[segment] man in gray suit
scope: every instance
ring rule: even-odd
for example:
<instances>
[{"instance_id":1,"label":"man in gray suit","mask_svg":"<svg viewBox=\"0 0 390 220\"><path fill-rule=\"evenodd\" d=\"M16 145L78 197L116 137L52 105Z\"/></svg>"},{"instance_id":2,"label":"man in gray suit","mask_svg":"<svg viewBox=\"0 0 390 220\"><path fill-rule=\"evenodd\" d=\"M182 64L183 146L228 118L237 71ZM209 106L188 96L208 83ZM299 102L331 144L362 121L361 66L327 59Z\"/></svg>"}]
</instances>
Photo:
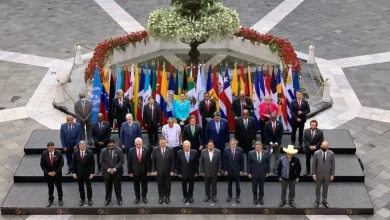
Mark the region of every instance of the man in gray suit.
<instances>
[{"instance_id":1,"label":"man in gray suit","mask_svg":"<svg viewBox=\"0 0 390 220\"><path fill-rule=\"evenodd\" d=\"M89 145L93 145L92 140L91 129L92 121L91 117L92 113L92 101L88 99L85 98L85 94L81 93L79 95L79 99L74 105L74 110L76 117L76 122L80 124L81 126L81 139L83 140L87 140L88 138L88 143ZM85 136L85 132L87 132L87 137Z\"/></svg>"},{"instance_id":2,"label":"man in gray suit","mask_svg":"<svg viewBox=\"0 0 390 220\"><path fill-rule=\"evenodd\" d=\"M200 172L204 178L205 190L206 198L205 196L204 202L210 201L210 197L214 203L217 203L217 197L216 199L217 191L217 176L221 176L221 155L220 150L214 148L214 144L212 140L210 140L209 139L207 147L209 148L203 150L201 153L200 164ZM210 194L210 185L211 187L211 197Z\"/></svg>"},{"instance_id":3,"label":"man in gray suit","mask_svg":"<svg viewBox=\"0 0 390 220\"><path fill-rule=\"evenodd\" d=\"M319 150L314 153L312 165L313 179L316 183L316 192L315 190L316 197L316 201L314 205L315 208L318 208L319 204L321 186L323 187L322 196L322 201L324 206L329 210L330 207L327 201L327 198L329 182L334 180L335 170L335 162L334 153L328 149L328 142L324 141L321 145L321 151Z\"/></svg>"},{"instance_id":4,"label":"man in gray suit","mask_svg":"<svg viewBox=\"0 0 390 220\"><path fill-rule=\"evenodd\" d=\"M100 156L99 161L101 165L102 169L102 175L104 179L105 183L106 192L105 201L104 205L106 206L110 203L112 195L112 189L114 184L117 201L119 206L122 206L121 185L121 178L123 174L123 170L124 158L123 151L115 146L115 142L112 138L108 142L107 147L102 150Z\"/></svg>"}]
</instances>

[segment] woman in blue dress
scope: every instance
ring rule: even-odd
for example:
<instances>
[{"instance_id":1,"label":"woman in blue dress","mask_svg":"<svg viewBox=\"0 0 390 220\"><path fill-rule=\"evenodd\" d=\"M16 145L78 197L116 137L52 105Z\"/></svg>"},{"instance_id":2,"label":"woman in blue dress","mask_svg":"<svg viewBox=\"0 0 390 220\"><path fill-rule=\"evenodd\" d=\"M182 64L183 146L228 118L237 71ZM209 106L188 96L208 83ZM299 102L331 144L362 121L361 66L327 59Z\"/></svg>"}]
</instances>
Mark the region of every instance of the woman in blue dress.
<instances>
[{"instance_id":1,"label":"woman in blue dress","mask_svg":"<svg viewBox=\"0 0 390 220\"><path fill-rule=\"evenodd\" d=\"M188 118L190 113L190 105L189 101L185 99L186 97L185 93L183 91L180 95L180 99L179 101L175 101L173 111L174 111L173 113L174 117L177 119L177 123L180 125L182 132L184 127L188 122Z\"/></svg>"}]
</instances>

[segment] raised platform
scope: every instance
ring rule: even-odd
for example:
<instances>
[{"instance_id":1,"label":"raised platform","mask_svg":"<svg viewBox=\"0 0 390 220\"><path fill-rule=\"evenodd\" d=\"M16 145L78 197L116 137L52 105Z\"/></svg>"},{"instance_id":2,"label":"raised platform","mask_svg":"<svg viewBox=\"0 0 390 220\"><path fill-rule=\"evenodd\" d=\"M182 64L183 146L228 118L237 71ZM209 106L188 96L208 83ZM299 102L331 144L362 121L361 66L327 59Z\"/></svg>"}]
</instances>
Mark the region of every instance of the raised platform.
<instances>
[{"instance_id":1,"label":"raised platform","mask_svg":"<svg viewBox=\"0 0 390 220\"><path fill-rule=\"evenodd\" d=\"M59 130L42 129L38 129L33 131L31 135L24 148L25 154L41 154L47 148L46 146L47 142L51 141L55 143L56 148L61 149L60 134ZM337 154L355 154L356 150L355 146L350 135L349 130L345 129L334 129L330 130L326 129L325 128L324 133L325 140L329 141L329 148ZM282 139L282 146L285 146L290 143L290 135L284 135ZM144 145L148 145L148 141L147 134L144 133L142 137ZM112 138L119 144L119 139L117 134L112 134ZM95 146L89 146L92 150ZM258 135L257 139L260 139L260 135ZM233 134L230 135L233 137ZM299 150L302 151L302 149Z\"/></svg>"},{"instance_id":2,"label":"raised platform","mask_svg":"<svg viewBox=\"0 0 390 220\"><path fill-rule=\"evenodd\" d=\"M335 180L337 182L364 182L364 174L356 156L357 155L348 155L340 154L335 156L336 163ZM45 182L42 171L39 164L40 159L41 155L25 155L20 164L14 176L14 182ZM73 182L75 181L71 175L65 175L67 168L66 164L63 168L63 182ZM305 154L297 154L297 155L301 162L302 168L302 174L306 171L305 159ZM127 174L127 159L125 159L124 169L125 171L124 175L122 178L123 181L131 181L131 178ZM278 182L278 179L271 169L271 176L266 180L269 182ZM312 175L302 176L300 179L301 182L312 182ZM94 181L99 182L105 181L100 174L94 177ZM245 174L241 177L241 181L246 182L252 181L247 177L245 168ZM221 181L227 181L227 176L220 176L219 179ZM155 181L155 176L150 176L150 181ZM203 181L203 177L198 177L196 181ZM175 181L181 180L176 176L172 179ZM271 160L271 165L273 165L274 158L272 155Z\"/></svg>"},{"instance_id":3,"label":"raised platform","mask_svg":"<svg viewBox=\"0 0 390 220\"><path fill-rule=\"evenodd\" d=\"M122 184L123 207L118 207L114 196L109 206L103 206L105 190L103 183L92 183L94 207L87 206L79 207L79 196L77 183L63 183L64 197L64 207L58 207L58 203L56 199L54 205L48 208L45 205L47 201L47 185L43 183L14 183L4 202L1 208L2 215L51 215L62 214L66 215L71 214L95 215L138 214L273 214L306 215L310 214L319 215L372 215L374 210L368 194L363 183L331 183L328 198L331 208L327 209L321 206L316 209L313 206L315 200L314 195L315 183L298 183L296 187L296 197L295 201L297 208L293 210L290 206L278 207L280 200L280 184L276 183L265 183L265 189L264 206L253 206L251 183L241 183L241 203L236 205L234 197L231 203L226 203L227 183L222 182L218 183L218 202L214 204L211 202L204 203L204 184L199 182L195 184L194 198L194 204L185 204L182 202L181 183L177 182L172 182L172 188L171 203L162 205L158 204L157 183L149 183L148 204L133 205L134 195L132 183L126 182Z\"/></svg>"}]
</instances>

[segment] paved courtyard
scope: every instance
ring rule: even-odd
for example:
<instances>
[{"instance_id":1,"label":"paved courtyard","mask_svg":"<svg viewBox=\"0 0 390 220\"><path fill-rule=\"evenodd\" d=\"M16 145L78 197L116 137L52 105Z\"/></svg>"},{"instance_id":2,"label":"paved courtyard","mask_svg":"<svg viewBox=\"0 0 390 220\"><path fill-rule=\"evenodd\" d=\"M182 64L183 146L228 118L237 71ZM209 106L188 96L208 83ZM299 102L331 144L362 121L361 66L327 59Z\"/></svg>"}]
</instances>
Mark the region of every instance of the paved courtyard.
<instances>
[{"instance_id":1,"label":"paved courtyard","mask_svg":"<svg viewBox=\"0 0 390 220\"><path fill-rule=\"evenodd\" d=\"M350 130L357 148L357 154L364 165L366 177L365 183L375 208L375 215L369 216L211 216L204 215L180 216L173 215L151 216L55 216L0 216L0 220L5 219L168 219L230 219L327 219L390 219L390 155L388 143L390 142L390 62L390 1L386 0L367 1L361 0L223 0L225 6L237 9L243 26L255 28L263 33L270 33L291 40L301 59L305 59L308 49L304 46L313 42L316 47L316 60L324 78L328 78L331 85L331 93L334 104L332 108L316 116L320 123L320 128L344 128ZM53 108L51 104L54 98L54 89L50 72L65 73L70 70L72 63L65 59L74 57L74 45L80 43L93 48L101 41L108 38L124 35L132 31L146 28L148 14L155 9L169 6L170 0L104 0L62 1L58 0L44 1L0 0L0 20L3 21L0 27L0 190L0 202L3 201L12 183L13 175L24 153L23 148L32 131L39 128L58 129L60 123L64 121L64 115Z\"/></svg>"}]
</instances>

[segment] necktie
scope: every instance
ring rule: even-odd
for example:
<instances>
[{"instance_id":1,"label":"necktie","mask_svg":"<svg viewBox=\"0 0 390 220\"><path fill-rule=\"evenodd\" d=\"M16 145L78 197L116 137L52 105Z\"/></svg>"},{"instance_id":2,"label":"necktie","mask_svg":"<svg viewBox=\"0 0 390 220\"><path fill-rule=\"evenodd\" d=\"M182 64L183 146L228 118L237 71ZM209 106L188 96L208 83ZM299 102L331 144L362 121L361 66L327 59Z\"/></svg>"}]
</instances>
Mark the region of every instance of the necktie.
<instances>
[{"instance_id":1,"label":"necktie","mask_svg":"<svg viewBox=\"0 0 390 220\"><path fill-rule=\"evenodd\" d=\"M99 129L102 130L102 123L99 123Z\"/></svg>"},{"instance_id":2,"label":"necktie","mask_svg":"<svg viewBox=\"0 0 390 220\"><path fill-rule=\"evenodd\" d=\"M233 161L235 156L235 152L234 148L232 152L233 159Z\"/></svg>"},{"instance_id":3,"label":"necktie","mask_svg":"<svg viewBox=\"0 0 390 220\"><path fill-rule=\"evenodd\" d=\"M323 161L325 164L326 157L325 159L325 154L327 153L323 152Z\"/></svg>"},{"instance_id":4,"label":"necktie","mask_svg":"<svg viewBox=\"0 0 390 220\"><path fill-rule=\"evenodd\" d=\"M301 101L299 99L298 103L298 107L300 110L301 105Z\"/></svg>"},{"instance_id":5,"label":"necktie","mask_svg":"<svg viewBox=\"0 0 390 220\"><path fill-rule=\"evenodd\" d=\"M82 164L83 163L84 157L84 151L82 151L81 160Z\"/></svg>"},{"instance_id":6,"label":"necktie","mask_svg":"<svg viewBox=\"0 0 390 220\"><path fill-rule=\"evenodd\" d=\"M121 108L123 104L122 100L119 100L119 101Z\"/></svg>"},{"instance_id":7,"label":"necktie","mask_svg":"<svg viewBox=\"0 0 390 220\"><path fill-rule=\"evenodd\" d=\"M50 165L53 166L54 160L53 153L50 153Z\"/></svg>"},{"instance_id":8,"label":"necktie","mask_svg":"<svg viewBox=\"0 0 390 220\"><path fill-rule=\"evenodd\" d=\"M72 130L72 126L70 125L68 127L70 133Z\"/></svg>"},{"instance_id":9,"label":"necktie","mask_svg":"<svg viewBox=\"0 0 390 220\"><path fill-rule=\"evenodd\" d=\"M272 122L272 128L274 135L276 131L276 127L275 122Z\"/></svg>"},{"instance_id":10,"label":"necktie","mask_svg":"<svg viewBox=\"0 0 390 220\"><path fill-rule=\"evenodd\" d=\"M110 150L110 168L113 168L113 150Z\"/></svg>"},{"instance_id":11,"label":"necktie","mask_svg":"<svg viewBox=\"0 0 390 220\"><path fill-rule=\"evenodd\" d=\"M83 99L82 103L83 113L85 112L85 101Z\"/></svg>"},{"instance_id":12,"label":"necktie","mask_svg":"<svg viewBox=\"0 0 390 220\"><path fill-rule=\"evenodd\" d=\"M162 155L164 159L165 156L165 148L162 149Z\"/></svg>"},{"instance_id":13,"label":"necktie","mask_svg":"<svg viewBox=\"0 0 390 220\"><path fill-rule=\"evenodd\" d=\"M261 154L259 153L257 153L257 159L260 164L261 161Z\"/></svg>"},{"instance_id":14,"label":"necktie","mask_svg":"<svg viewBox=\"0 0 390 220\"><path fill-rule=\"evenodd\" d=\"M193 125L191 125L191 130L193 137L194 135L195 130Z\"/></svg>"},{"instance_id":15,"label":"necktie","mask_svg":"<svg viewBox=\"0 0 390 220\"><path fill-rule=\"evenodd\" d=\"M189 161L189 154L190 153L186 152L186 156L187 164Z\"/></svg>"},{"instance_id":16,"label":"necktie","mask_svg":"<svg viewBox=\"0 0 390 220\"><path fill-rule=\"evenodd\" d=\"M206 101L207 110L211 109L210 108L209 105L209 101Z\"/></svg>"},{"instance_id":17,"label":"necktie","mask_svg":"<svg viewBox=\"0 0 390 220\"><path fill-rule=\"evenodd\" d=\"M241 115L243 115L244 108L243 103L245 102L241 101Z\"/></svg>"},{"instance_id":18,"label":"necktie","mask_svg":"<svg viewBox=\"0 0 390 220\"><path fill-rule=\"evenodd\" d=\"M245 128L247 129L248 125L247 119L244 119Z\"/></svg>"},{"instance_id":19,"label":"necktie","mask_svg":"<svg viewBox=\"0 0 390 220\"><path fill-rule=\"evenodd\" d=\"M219 128L220 130L219 123L218 121L216 124L216 129L218 134L219 132Z\"/></svg>"},{"instance_id":20,"label":"necktie","mask_svg":"<svg viewBox=\"0 0 390 220\"><path fill-rule=\"evenodd\" d=\"M138 154L137 158L138 156L138 161L141 162L141 151L142 150L138 149Z\"/></svg>"},{"instance_id":21,"label":"necktie","mask_svg":"<svg viewBox=\"0 0 390 220\"><path fill-rule=\"evenodd\" d=\"M151 112L151 116L153 119L153 105L150 105Z\"/></svg>"},{"instance_id":22,"label":"necktie","mask_svg":"<svg viewBox=\"0 0 390 220\"><path fill-rule=\"evenodd\" d=\"M315 133L313 132L315 131L312 131L311 138L313 139Z\"/></svg>"}]
</instances>

